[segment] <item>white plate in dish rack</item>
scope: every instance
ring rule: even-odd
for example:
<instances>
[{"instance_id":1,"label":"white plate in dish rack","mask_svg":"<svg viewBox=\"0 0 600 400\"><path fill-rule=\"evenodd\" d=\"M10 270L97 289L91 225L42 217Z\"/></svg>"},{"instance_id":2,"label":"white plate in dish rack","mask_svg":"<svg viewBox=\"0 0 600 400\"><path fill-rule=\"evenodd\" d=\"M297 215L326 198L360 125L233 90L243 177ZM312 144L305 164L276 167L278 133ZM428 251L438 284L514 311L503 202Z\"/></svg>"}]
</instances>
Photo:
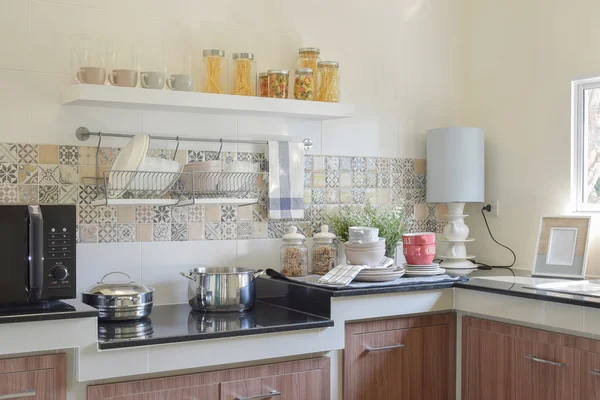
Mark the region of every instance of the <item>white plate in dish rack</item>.
<instances>
[{"instance_id":1,"label":"white plate in dish rack","mask_svg":"<svg viewBox=\"0 0 600 400\"><path fill-rule=\"evenodd\" d=\"M392 273L397 271L398 270L404 270L404 268L395 266L392 266L388 268L372 268L364 269L359 272L359 275L363 274L364 275L379 275Z\"/></svg>"},{"instance_id":2,"label":"white plate in dish rack","mask_svg":"<svg viewBox=\"0 0 600 400\"><path fill-rule=\"evenodd\" d=\"M447 271L443 268L439 268L439 269L431 271L409 271L407 270L405 274L407 276L434 276L443 274Z\"/></svg>"},{"instance_id":3,"label":"white plate in dish rack","mask_svg":"<svg viewBox=\"0 0 600 400\"><path fill-rule=\"evenodd\" d=\"M382 282L393 281L403 276L405 272L401 271L402 272L391 273L383 275L365 276L359 276L357 275L354 279L354 281L363 282Z\"/></svg>"},{"instance_id":4,"label":"white plate in dish rack","mask_svg":"<svg viewBox=\"0 0 600 400\"><path fill-rule=\"evenodd\" d=\"M406 267L438 267L441 265L438 263L436 263L421 265L416 264L414 265L406 263L404 263L403 266Z\"/></svg>"}]
</instances>

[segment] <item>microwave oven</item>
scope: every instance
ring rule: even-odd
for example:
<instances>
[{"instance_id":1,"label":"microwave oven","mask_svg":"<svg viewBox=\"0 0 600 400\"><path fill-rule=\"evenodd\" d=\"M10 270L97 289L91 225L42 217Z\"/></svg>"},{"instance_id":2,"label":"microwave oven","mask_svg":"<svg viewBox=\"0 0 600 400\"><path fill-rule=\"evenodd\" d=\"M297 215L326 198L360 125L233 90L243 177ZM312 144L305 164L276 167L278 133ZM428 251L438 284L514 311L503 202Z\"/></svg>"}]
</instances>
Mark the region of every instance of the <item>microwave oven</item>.
<instances>
[{"instance_id":1,"label":"microwave oven","mask_svg":"<svg viewBox=\"0 0 600 400\"><path fill-rule=\"evenodd\" d=\"M35 303L53 300L72 299L76 297L76 205L1 205L0 210L0 305Z\"/></svg>"}]
</instances>

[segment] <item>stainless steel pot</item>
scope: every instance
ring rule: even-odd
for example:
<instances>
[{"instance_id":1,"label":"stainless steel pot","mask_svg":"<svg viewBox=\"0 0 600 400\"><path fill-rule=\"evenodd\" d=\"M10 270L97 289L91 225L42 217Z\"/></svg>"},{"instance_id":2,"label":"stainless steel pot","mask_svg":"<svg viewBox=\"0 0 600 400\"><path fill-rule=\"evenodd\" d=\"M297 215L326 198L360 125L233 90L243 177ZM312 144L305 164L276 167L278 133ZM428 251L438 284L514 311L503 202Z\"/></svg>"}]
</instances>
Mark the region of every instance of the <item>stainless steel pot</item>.
<instances>
[{"instance_id":1,"label":"stainless steel pot","mask_svg":"<svg viewBox=\"0 0 600 400\"><path fill-rule=\"evenodd\" d=\"M202 311L221 312L227 312L242 311L250 309L254 304L256 292L255 285L255 278L264 273L264 271L238 267L210 267L206 268L198 268L191 270L187 274L182 272L181 275L189 279L188 286L188 302L193 309Z\"/></svg>"},{"instance_id":2,"label":"stainless steel pot","mask_svg":"<svg viewBox=\"0 0 600 400\"><path fill-rule=\"evenodd\" d=\"M154 289L143 285L134 283L127 274L120 272L111 272L103 277L100 282L87 289L82 292L82 302L99 309L99 320L136 320L146 317L151 313L153 302L153 295ZM127 276L129 282L113 283L105 283L104 279L108 276L113 274L121 274Z\"/></svg>"}]
</instances>

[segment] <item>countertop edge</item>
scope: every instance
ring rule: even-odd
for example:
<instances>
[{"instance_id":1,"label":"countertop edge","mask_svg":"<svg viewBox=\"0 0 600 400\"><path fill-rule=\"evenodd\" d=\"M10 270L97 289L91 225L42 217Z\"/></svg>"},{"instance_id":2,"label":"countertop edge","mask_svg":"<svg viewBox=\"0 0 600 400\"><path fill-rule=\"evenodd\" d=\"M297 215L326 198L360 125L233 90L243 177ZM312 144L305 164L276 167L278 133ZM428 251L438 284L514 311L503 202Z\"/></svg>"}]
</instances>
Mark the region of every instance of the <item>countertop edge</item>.
<instances>
[{"instance_id":1,"label":"countertop edge","mask_svg":"<svg viewBox=\"0 0 600 400\"><path fill-rule=\"evenodd\" d=\"M164 344L169 344L226 338L274 333L295 331L333 327L335 322L331 320L318 321L301 323L286 325L280 325L261 328L256 328L244 330L227 332L207 333L202 333L191 335L163 338L152 338L144 339L128 342L98 343L99 350L123 349Z\"/></svg>"}]
</instances>

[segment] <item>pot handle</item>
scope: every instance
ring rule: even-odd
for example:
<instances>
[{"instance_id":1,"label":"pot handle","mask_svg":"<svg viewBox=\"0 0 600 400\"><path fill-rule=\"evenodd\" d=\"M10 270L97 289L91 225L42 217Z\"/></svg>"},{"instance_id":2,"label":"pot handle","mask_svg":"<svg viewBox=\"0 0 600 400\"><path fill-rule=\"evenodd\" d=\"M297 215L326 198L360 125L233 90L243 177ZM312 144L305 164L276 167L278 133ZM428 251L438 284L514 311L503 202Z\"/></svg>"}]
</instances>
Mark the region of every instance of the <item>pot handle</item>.
<instances>
[{"instance_id":1,"label":"pot handle","mask_svg":"<svg viewBox=\"0 0 600 400\"><path fill-rule=\"evenodd\" d=\"M265 272L265 270L260 269L256 271L253 274L255 278L256 278L264 274Z\"/></svg>"},{"instance_id":2,"label":"pot handle","mask_svg":"<svg viewBox=\"0 0 600 400\"><path fill-rule=\"evenodd\" d=\"M185 272L180 272L179 274L184 277L190 280L195 281L197 280L194 278L189 274L183 273Z\"/></svg>"},{"instance_id":3,"label":"pot handle","mask_svg":"<svg viewBox=\"0 0 600 400\"><path fill-rule=\"evenodd\" d=\"M116 271L112 272L111 272L103 276L99 283L105 283L103 282L106 277L113 274L121 274L127 276L127 277L129 280L128 284L129 283L134 283L134 282L128 274L123 272Z\"/></svg>"}]
</instances>

